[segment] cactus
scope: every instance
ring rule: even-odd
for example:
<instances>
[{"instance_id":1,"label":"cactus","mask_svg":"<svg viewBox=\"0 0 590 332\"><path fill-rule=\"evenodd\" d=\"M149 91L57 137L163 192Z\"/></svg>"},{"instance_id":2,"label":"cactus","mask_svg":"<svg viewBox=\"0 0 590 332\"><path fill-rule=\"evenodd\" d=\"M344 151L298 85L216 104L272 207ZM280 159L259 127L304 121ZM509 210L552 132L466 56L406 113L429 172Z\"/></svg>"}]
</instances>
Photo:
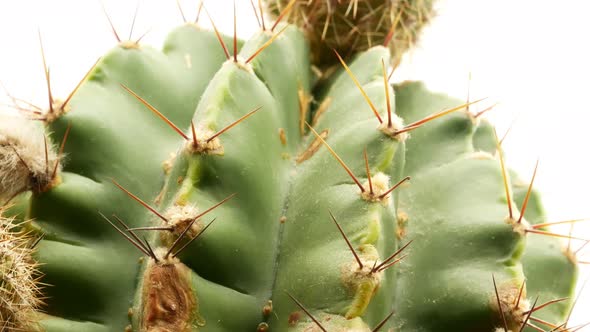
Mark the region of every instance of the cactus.
<instances>
[{"instance_id":1,"label":"cactus","mask_svg":"<svg viewBox=\"0 0 590 332\"><path fill-rule=\"evenodd\" d=\"M170 33L161 51L133 42L122 42L95 63L71 96L60 102L50 95L50 110L40 115L43 125L9 117L0 118L0 199L14 204L0 212L0 326L7 330L72 331L479 331L566 330L577 273L575 254L548 231L539 195L504 167L501 150L490 124L468 108L477 102L464 102L432 92L417 81L391 86L387 77L406 47L394 50L370 43L359 49L332 52L336 65L317 76L309 57L324 51L305 29L281 21L298 2L269 4L280 21L243 42L188 22ZM381 33L408 19L390 9L377 14L391 22ZM350 1L351 8L372 8L373 1ZM409 5L432 7L429 1L407 1ZM348 4L331 4L346 14ZM419 27L404 38L414 41Z\"/></svg>"}]
</instances>

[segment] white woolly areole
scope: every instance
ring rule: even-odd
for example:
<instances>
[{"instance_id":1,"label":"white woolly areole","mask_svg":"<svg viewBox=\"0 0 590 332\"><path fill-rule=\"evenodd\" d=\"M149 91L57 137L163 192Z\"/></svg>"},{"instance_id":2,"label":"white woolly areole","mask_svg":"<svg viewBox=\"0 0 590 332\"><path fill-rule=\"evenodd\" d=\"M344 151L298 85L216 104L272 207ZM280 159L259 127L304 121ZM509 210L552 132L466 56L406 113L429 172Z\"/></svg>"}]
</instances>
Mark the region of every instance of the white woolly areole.
<instances>
[{"instance_id":1,"label":"white woolly areole","mask_svg":"<svg viewBox=\"0 0 590 332\"><path fill-rule=\"evenodd\" d=\"M173 228L172 232L177 235L181 234L195 218L199 215L199 211L196 206L192 205L173 205L165 211L164 215L168 220L170 222L169 226ZM199 234L203 228L203 224L199 221L195 221L187 233L188 236L193 237Z\"/></svg>"},{"instance_id":2,"label":"white woolly areole","mask_svg":"<svg viewBox=\"0 0 590 332\"><path fill-rule=\"evenodd\" d=\"M511 225L512 225L514 231L522 236L526 236L527 230L531 228L530 226L531 226L529 222L523 217L519 223L517 219L513 218L511 218L508 216L505 221L507 223ZM513 202L513 206L517 206L514 204Z\"/></svg>"},{"instance_id":3,"label":"white woolly areole","mask_svg":"<svg viewBox=\"0 0 590 332\"><path fill-rule=\"evenodd\" d=\"M0 116L0 201L8 199L21 192L32 189L41 190L51 183L51 176L58 160L58 156L54 147L46 136L42 127L30 120L24 118L7 116ZM47 161L45 155L45 138L47 142ZM62 167L58 166L58 173Z\"/></svg>"},{"instance_id":4,"label":"white woolly areole","mask_svg":"<svg viewBox=\"0 0 590 332\"><path fill-rule=\"evenodd\" d=\"M206 128L199 127L196 131L197 141L198 145L195 146L192 135L192 131L189 135L190 139L186 144L186 148L189 152L194 153L199 153L219 155L224 155L224 149L218 137L208 142L206 141L216 133L211 130Z\"/></svg>"},{"instance_id":5,"label":"white woolly areole","mask_svg":"<svg viewBox=\"0 0 590 332\"><path fill-rule=\"evenodd\" d=\"M388 120L384 119L382 123L379 125L378 129L387 135L398 140L398 141L403 142L408 138L408 132L398 133L397 132L405 127L403 123L403 119L392 112L391 119L392 125L388 127Z\"/></svg>"},{"instance_id":6,"label":"white woolly areole","mask_svg":"<svg viewBox=\"0 0 590 332\"><path fill-rule=\"evenodd\" d=\"M391 188L390 183L390 177L382 172L379 172L371 177L372 184L373 190L373 194L371 194L368 180L363 183L363 188L365 188L365 191L361 193L362 198L368 201L375 201L373 202L381 201L387 204L389 201L391 196L391 192L382 198L379 197L386 192Z\"/></svg>"}]
</instances>

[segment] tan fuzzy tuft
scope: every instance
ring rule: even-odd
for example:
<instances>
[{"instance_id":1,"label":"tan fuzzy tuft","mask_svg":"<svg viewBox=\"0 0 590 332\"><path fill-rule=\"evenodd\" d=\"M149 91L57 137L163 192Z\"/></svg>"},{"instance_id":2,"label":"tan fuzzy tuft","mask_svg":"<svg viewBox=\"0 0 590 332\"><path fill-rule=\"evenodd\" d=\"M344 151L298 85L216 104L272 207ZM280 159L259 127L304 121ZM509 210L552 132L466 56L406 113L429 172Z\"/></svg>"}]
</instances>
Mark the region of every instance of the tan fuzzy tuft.
<instances>
[{"instance_id":1,"label":"tan fuzzy tuft","mask_svg":"<svg viewBox=\"0 0 590 332\"><path fill-rule=\"evenodd\" d=\"M218 155L224 155L224 149L218 136L210 141L208 141L215 133L210 129L199 127L196 133L197 145L195 145L193 140L187 141L186 146L187 151L191 153L203 154Z\"/></svg>"},{"instance_id":2,"label":"tan fuzzy tuft","mask_svg":"<svg viewBox=\"0 0 590 332\"><path fill-rule=\"evenodd\" d=\"M404 129L403 119L396 115L397 114L392 114L392 125L390 126L385 122L379 125L378 129L386 135L390 136L390 137L395 139L400 142L404 142L409 136L408 132L397 132Z\"/></svg>"},{"instance_id":3,"label":"tan fuzzy tuft","mask_svg":"<svg viewBox=\"0 0 590 332\"><path fill-rule=\"evenodd\" d=\"M29 190L41 191L48 187L53 181L52 175L59 158L55 148L38 123L20 117L0 116L0 203L8 200L19 193ZM47 159L45 153L45 142L47 142ZM58 173L61 166L58 165Z\"/></svg>"},{"instance_id":4,"label":"tan fuzzy tuft","mask_svg":"<svg viewBox=\"0 0 590 332\"><path fill-rule=\"evenodd\" d=\"M175 205L171 206L165 211L164 215L169 222L168 226L172 228L171 232L165 232L161 233L161 242L171 245L177 238L193 221L199 215L199 211L196 206L188 204L190 205ZM186 234L188 239L195 237L203 230L204 226L200 220L196 220Z\"/></svg>"},{"instance_id":5,"label":"tan fuzzy tuft","mask_svg":"<svg viewBox=\"0 0 590 332\"><path fill-rule=\"evenodd\" d=\"M346 57L350 57L371 47L381 45L389 47L392 52L392 62L395 66L400 62L403 54L417 42L421 30L434 17L433 0L404 0L394 1L372 0L348 0L344 1L324 0L297 0L288 17L288 21L302 27L314 51L312 55L312 62L318 66L325 68L336 62L332 49ZM285 8L290 0L267 0L268 11L274 16L278 16L279 12Z\"/></svg>"},{"instance_id":6,"label":"tan fuzzy tuft","mask_svg":"<svg viewBox=\"0 0 590 332\"><path fill-rule=\"evenodd\" d=\"M526 298L526 288L524 288L522 294L520 294L520 286L517 284L523 284L520 282L515 282L514 280L498 285L498 297L493 293L490 298L490 304L496 313L499 320L502 318L498 308L498 298L499 298L500 305L509 330L518 330L523 324L527 316L526 314L530 307L530 303ZM502 326L501 331L505 330ZM518 300L520 295L522 299Z\"/></svg>"},{"instance_id":7,"label":"tan fuzzy tuft","mask_svg":"<svg viewBox=\"0 0 590 332\"><path fill-rule=\"evenodd\" d=\"M0 326L3 331L31 331L35 329L33 318L36 311L42 303L38 279L40 275L37 269L37 264L31 256L32 251L31 247L34 242L33 236L21 231L17 231L12 219L2 217L2 210L0 210Z\"/></svg>"},{"instance_id":8,"label":"tan fuzzy tuft","mask_svg":"<svg viewBox=\"0 0 590 332\"><path fill-rule=\"evenodd\" d=\"M391 193L389 193L383 197L380 196L384 194L390 189L390 177L382 172L379 172L371 177L372 183L373 193L366 189L370 188L368 179L363 185L363 188L365 188L365 191L361 193L362 198L368 201L377 202L382 202L385 204L389 204L391 195Z\"/></svg>"}]
</instances>

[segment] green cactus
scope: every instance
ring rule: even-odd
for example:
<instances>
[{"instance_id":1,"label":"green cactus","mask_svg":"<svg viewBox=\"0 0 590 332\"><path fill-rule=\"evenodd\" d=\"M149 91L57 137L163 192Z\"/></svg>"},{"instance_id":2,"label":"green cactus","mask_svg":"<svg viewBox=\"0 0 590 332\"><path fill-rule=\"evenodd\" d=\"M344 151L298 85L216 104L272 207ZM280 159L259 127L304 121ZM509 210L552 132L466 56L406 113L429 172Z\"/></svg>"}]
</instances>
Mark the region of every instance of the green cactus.
<instances>
[{"instance_id":1,"label":"green cactus","mask_svg":"<svg viewBox=\"0 0 590 332\"><path fill-rule=\"evenodd\" d=\"M549 330L563 323L572 305L576 274L575 255L558 241L531 233L545 218L537 192L529 196L529 186L506 174L491 126L466 109L471 104L429 91L418 81L390 86L386 69L399 54L379 45L360 51L347 64L337 52L332 59L343 66L322 77L314 76L309 54L319 51L307 33L292 25L280 23L272 30L263 30L244 43L188 23L171 32L161 51L124 41L99 60L70 99L55 102L44 118L45 129L21 119L0 118L0 198L14 203L0 220L0 325L6 329L57 332L160 331L516 331L533 324ZM517 208L529 204L523 219Z\"/></svg>"}]
</instances>

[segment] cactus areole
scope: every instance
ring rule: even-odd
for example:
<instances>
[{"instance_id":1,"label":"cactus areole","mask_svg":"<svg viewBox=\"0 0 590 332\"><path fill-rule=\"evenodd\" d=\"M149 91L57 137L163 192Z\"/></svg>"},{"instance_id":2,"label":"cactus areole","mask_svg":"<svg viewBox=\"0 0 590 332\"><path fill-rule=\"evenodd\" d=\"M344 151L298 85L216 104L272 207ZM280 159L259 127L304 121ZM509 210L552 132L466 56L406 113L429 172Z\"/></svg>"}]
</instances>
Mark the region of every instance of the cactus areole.
<instances>
[{"instance_id":1,"label":"cactus areole","mask_svg":"<svg viewBox=\"0 0 590 332\"><path fill-rule=\"evenodd\" d=\"M567 330L577 272L575 254L548 230L538 194L505 167L499 143L490 124L480 117L487 101L462 101L429 91L418 81L391 86L387 76L433 12L430 0L378 1L292 1L270 1L267 8L277 22L261 19L261 30L245 42L187 23L169 33L161 51L131 41L121 42L92 67L72 94L58 103L50 94L50 108L45 112L29 111L26 118L0 117L0 228L0 325L3 331L91 332L286 331L418 331L506 331ZM345 22L356 24L342 44L338 43Z\"/></svg>"}]
</instances>

